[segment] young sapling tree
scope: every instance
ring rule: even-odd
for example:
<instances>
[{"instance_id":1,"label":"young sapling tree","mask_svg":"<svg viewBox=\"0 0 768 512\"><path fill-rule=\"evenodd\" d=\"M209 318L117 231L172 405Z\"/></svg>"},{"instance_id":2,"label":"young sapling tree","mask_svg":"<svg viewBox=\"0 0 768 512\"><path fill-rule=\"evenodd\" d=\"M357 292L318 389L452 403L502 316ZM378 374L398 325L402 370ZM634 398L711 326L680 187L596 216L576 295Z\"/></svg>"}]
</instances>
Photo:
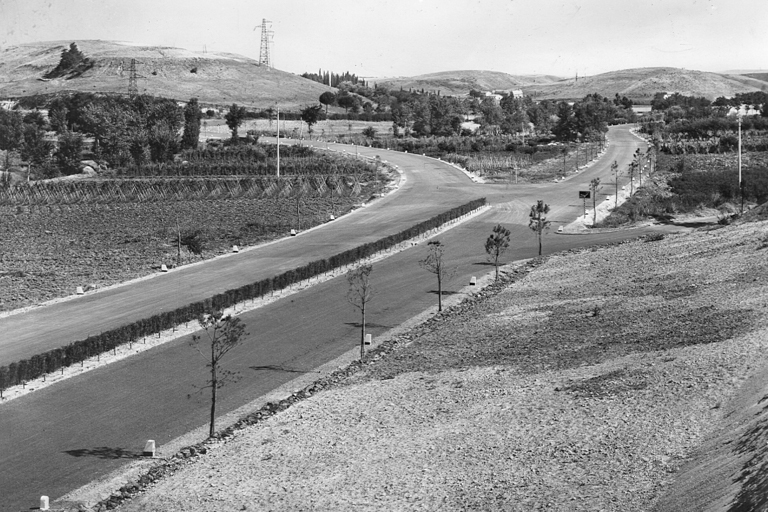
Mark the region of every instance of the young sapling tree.
<instances>
[{"instance_id":1,"label":"young sapling tree","mask_svg":"<svg viewBox=\"0 0 768 512\"><path fill-rule=\"evenodd\" d=\"M552 221L548 221L545 216L550 211L550 207L541 200L538 200L536 204L531 207L529 224L529 228L535 232L536 232L538 239L538 255L541 256L542 252L542 237L544 230L548 229Z\"/></svg>"},{"instance_id":2,"label":"young sapling tree","mask_svg":"<svg viewBox=\"0 0 768 512\"><path fill-rule=\"evenodd\" d=\"M360 356L361 360L364 358L365 352L366 306L373 299L373 288L370 282L370 275L372 271L372 265L369 264L360 266L347 272L347 279L349 286L347 297L348 302L361 311L361 329Z\"/></svg>"},{"instance_id":3,"label":"young sapling tree","mask_svg":"<svg viewBox=\"0 0 768 512\"><path fill-rule=\"evenodd\" d=\"M499 260L502 254L508 249L510 244L511 232L500 224L498 224L493 229L492 233L485 242L485 250L489 259L495 265L495 280L498 281L499 275Z\"/></svg>"},{"instance_id":4,"label":"young sapling tree","mask_svg":"<svg viewBox=\"0 0 768 512\"><path fill-rule=\"evenodd\" d=\"M444 260L444 254L445 246L438 240L428 242L428 253L426 257L418 263L421 267L437 276L438 286L438 311L442 311L442 288L443 282L451 279L455 274L459 267L449 268Z\"/></svg>"},{"instance_id":5,"label":"young sapling tree","mask_svg":"<svg viewBox=\"0 0 768 512\"><path fill-rule=\"evenodd\" d=\"M230 315L224 316L220 310L199 316L198 321L205 335L194 335L191 344L207 361L206 366L211 372L205 386L199 389L211 388L211 405L210 414L209 437L213 437L215 432L215 416L217 396L217 391L228 383L237 381L240 377L239 373L222 368L221 363L223 358L240 343L242 337L249 335L245 331L245 326L239 318L234 318Z\"/></svg>"}]
</instances>

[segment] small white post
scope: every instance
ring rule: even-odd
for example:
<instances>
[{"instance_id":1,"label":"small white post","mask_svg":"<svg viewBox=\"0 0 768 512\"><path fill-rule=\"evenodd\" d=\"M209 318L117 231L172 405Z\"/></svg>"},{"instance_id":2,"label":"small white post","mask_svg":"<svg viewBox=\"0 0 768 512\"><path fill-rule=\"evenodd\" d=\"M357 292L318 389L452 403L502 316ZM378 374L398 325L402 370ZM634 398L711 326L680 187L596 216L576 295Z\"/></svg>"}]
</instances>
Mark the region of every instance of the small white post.
<instances>
[{"instance_id":1,"label":"small white post","mask_svg":"<svg viewBox=\"0 0 768 512\"><path fill-rule=\"evenodd\" d=\"M78 295L82 295L84 294L84 290L82 286L77 286L76 290L76 294Z\"/></svg>"},{"instance_id":2,"label":"small white post","mask_svg":"<svg viewBox=\"0 0 768 512\"><path fill-rule=\"evenodd\" d=\"M143 452L143 455L146 456L154 458L155 456L156 448L155 441L153 440L148 440L145 445Z\"/></svg>"},{"instance_id":3,"label":"small white post","mask_svg":"<svg viewBox=\"0 0 768 512\"><path fill-rule=\"evenodd\" d=\"M477 280L476 276L471 276L470 283L471 287L472 286L476 285L477 281Z\"/></svg>"},{"instance_id":4,"label":"small white post","mask_svg":"<svg viewBox=\"0 0 768 512\"><path fill-rule=\"evenodd\" d=\"M40 505L39 509L42 510L49 510L49 497L47 496L41 496L40 499Z\"/></svg>"},{"instance_id":5,"label":"small white post","mask_svg":"<svg viewBox=\"0 0 768 512\"><path fill-rule=\"evenodd\" d=\"M239 251L239 249L237 245L233 245L232 250L234 253L238 253Z\"/></svg>"},{"instance_id":6,"label":"small white post","mask_svg":"<svg viewBox=\"0 0 768 512\"><path fill-rule=\"evenodd\" d=\"M161 268L160 271L163 272L168 272L168 268L167 268L166 264L161 264Z\"/></svg>"},{"instance_id":7,"label":"small white post","mask_svg":"<svg viewBox=\"0 0 768 512\"><path fill-rule=\"evenodd\" d=\"M371 345L372 341L372 335L370 334L366 334L365 337L364 345L369 346L367 345Z\"/></svg>"}]
</instances>

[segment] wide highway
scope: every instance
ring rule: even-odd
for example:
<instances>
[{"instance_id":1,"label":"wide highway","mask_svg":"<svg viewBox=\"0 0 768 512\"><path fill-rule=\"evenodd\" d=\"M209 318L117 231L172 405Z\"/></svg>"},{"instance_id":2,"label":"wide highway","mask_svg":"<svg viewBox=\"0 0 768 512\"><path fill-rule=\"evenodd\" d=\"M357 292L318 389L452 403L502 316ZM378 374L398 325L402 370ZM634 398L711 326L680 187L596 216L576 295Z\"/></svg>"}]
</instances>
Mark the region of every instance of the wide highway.
<instances>
[{"instance_id":1,"label":"wide highway","mask_svg":"<svg viewBox=\"0 0 768 512\"><path fill-rule=\"evenodd\" d=\"M0 319L0 364L8 363L125 323L201 299L248 282L256 281L396 232L474 198L485 196L494 207L441 235L449 264L459 266L457 277L446 286L449 291L464 286L471 276L491 272L482 246L494 225L501 222L512 231L512 245L503 260L508 261L533 257L537 252L536 236L527 226L530 207L540 198L551 206L552 231L544 236L544 253L635 237L647 231L628 230L577 236L556 235L556 226L570 222L583 213L578 191L587 189L590 179L600 176L606 196L614 189L609 165L616 160L622 170L627 167L636 148L645 146L623 126L609 129L607 153L591 167L559 183L524 185L486 185L473 183L465 174L442 162L417 155L361 147L356 150L364 156L378 156L399 167L405 173L406 183L396 192L320 228L278 242L127 285ZM206 423L209 406L206 395L193 394L206 381L205 361L189 345L189 336L166 344L0 405L0 510L27 510L38 505L40 494L56 498L120 467L141 451L147 439L154 439L161 445ZM230 370L241 372L243 379L222 389L217 407L220 414L235 410L293 379L300 372L307 372L358 346L358 313L345 300L347 285L345 278L336 278L240 316L250 333L225 362ZM436 302L434 276L417 265L427 252L423 243L374 264L373 284L377 292L367 311L370 332L376 336L426 310ZM331 144L331 149L355 149Z\"/></svg>"}]
</instances>

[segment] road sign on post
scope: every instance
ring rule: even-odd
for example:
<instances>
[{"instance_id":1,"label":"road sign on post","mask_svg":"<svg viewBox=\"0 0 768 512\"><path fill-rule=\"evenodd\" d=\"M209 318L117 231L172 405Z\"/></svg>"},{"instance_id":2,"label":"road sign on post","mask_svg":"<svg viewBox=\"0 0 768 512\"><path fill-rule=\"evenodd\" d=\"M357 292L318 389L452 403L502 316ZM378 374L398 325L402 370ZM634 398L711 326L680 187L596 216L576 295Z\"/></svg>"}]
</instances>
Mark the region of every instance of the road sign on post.
<instances>
[{"instance_id":1,"label":"road sign on post","mask_svg":"<svg viewBox=\"0 0 768 512\"><path fill-rule=\"evenodd\" d=\"M583 213L586 218L586 199L590 198L591 194L589 190L585 191L579 191L579 198L583 199Z\"/></svg>"}]
</instances>

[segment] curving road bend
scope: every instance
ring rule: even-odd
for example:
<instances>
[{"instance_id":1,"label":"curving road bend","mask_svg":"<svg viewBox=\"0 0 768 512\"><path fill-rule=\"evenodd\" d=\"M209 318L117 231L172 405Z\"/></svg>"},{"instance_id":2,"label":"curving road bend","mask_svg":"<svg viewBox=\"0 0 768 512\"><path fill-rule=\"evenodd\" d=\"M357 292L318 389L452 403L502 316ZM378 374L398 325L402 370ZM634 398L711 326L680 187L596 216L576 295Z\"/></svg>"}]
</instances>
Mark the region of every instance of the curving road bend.
<instances>
[{"instance_id":1,"label":"curving road bend","mask_svg":"<svg viewBox=\"0 0 768 512\"><path fill-rule=\"evenodd\" d=\"M553 206L549 216L554 226L572 221L583 211L578 195L595 175L611 186L610 165L614 160L624 169L641 143L625 126L610 128L607 153L592 167L560 183L512 186L478 185L446 163L415 155L363 148L357 150L368 157L378 155L402 168L408 180L398 192L323 227L289 239L115 289L0 319L0 364L84 337L88 334L184 304L246 282L260 279L401 230L473 198L485 196L495 207L441 235L449 262L460 267L452 286L460 289L471 276L490 271L482 245L495 224L502 222L512 230L513 243L505 259L510 261L536 255L536 237L527 227L529 207L539 198ZM161 445L206 423L208 408L205 395L186 397L205 382L205 363L183 337L135 356L0 405L0 510L29 510L43 494L56 498L116 469L142 450L145 439L154 439ZM337 278L240 316L250 333L227 362L229 369L242 372L242 380L223 389L218 405L219 414L226 414L291 380L300 372L308 372L356 347L358 340L358 314L345 302L346 280ZM368 312L369 330L375 337L435 304L433 275L418 267L425 250L421 244L374 264L373 282L377 292ZM633 230L577 236L544 235L545 253L635 237L649 230Z\"/></svg>"}]
</instances>

